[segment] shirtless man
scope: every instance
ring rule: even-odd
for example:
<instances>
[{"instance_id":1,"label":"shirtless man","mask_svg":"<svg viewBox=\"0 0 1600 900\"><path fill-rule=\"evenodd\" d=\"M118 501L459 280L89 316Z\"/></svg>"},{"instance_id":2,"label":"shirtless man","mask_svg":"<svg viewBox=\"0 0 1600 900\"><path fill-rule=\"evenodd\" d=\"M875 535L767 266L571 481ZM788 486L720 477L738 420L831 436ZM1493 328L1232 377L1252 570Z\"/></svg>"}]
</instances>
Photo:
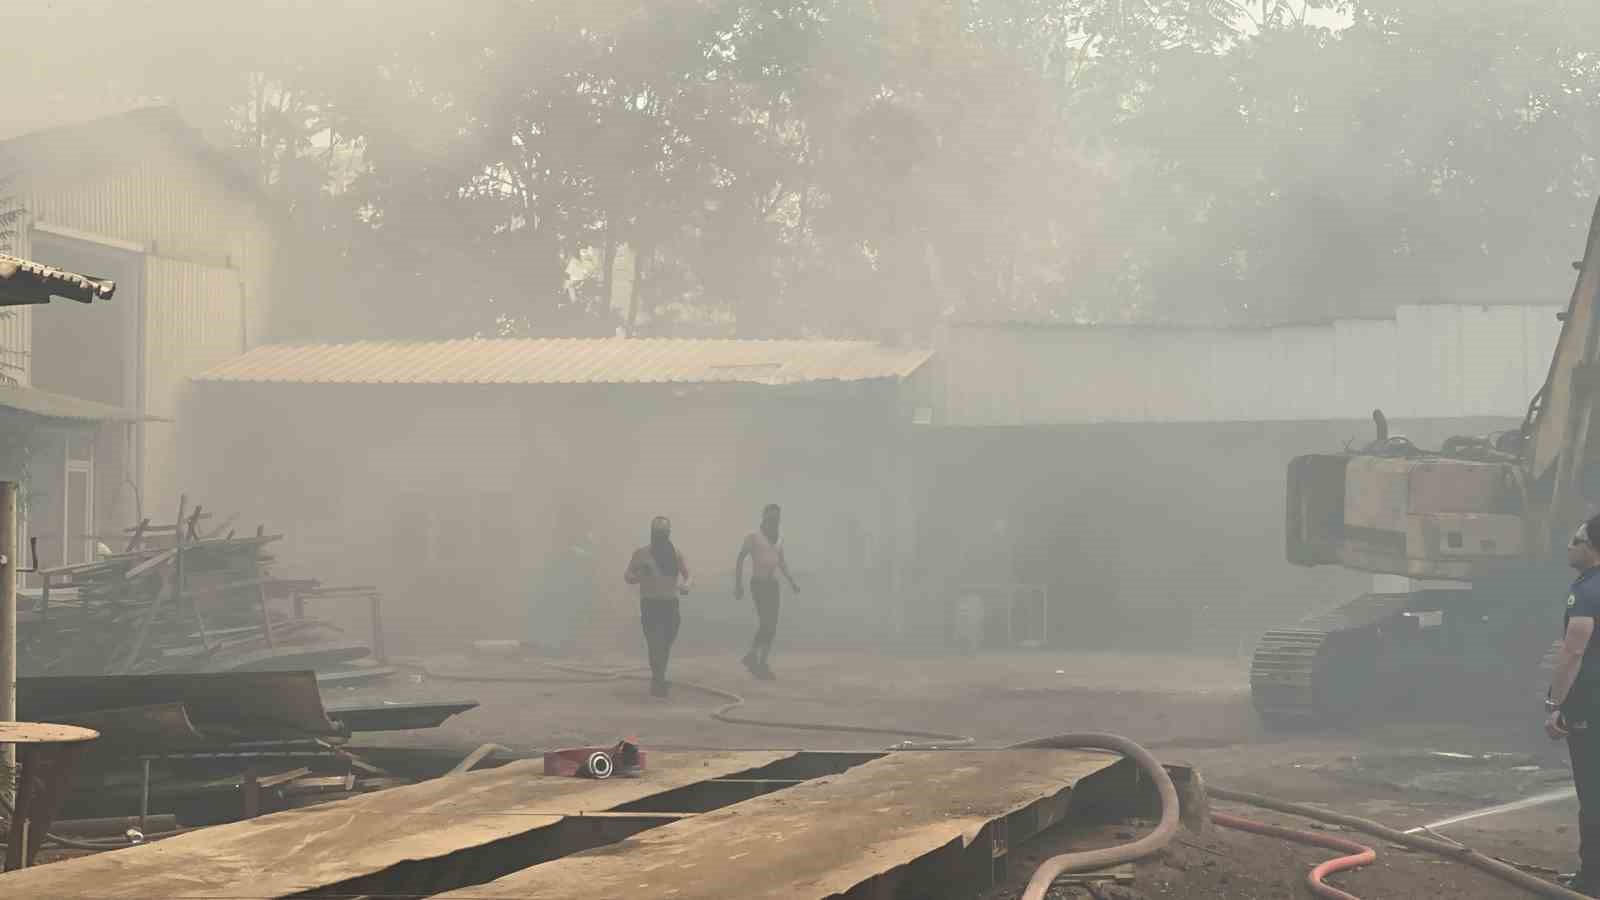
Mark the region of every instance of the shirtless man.
<instances>
[{"instance_id":1,"label":"shirtless man","mask_svg":"<svg viewBox=\"0 0 1600 900\"><path fill-rule=\"evenodd\" d=\"M743 664L757 678L772 680L776 677L767 664L778 623L780 600L780 587L777 576L781 572L796 594L799 589L788 569L780 535L780 508L775 504L769 504L763 512L760 528L747 536L742 545L736 563L735 597L742 600L744 592L744 563L747 556L752 559L751 591L758 617L758 627L749 650L743 659Z\"/></svg>"},{"instance_id":2,"label":"shirtless man","mask_svg":"<svg viewBox=\"0 0 1600 900\"><path fill-rule=\"evenodd\" d=\"M626 583L639 586L641 619L652 676L651 695L664 698L668 695L668 683L665 676L670 653L681 623L680 597L688 594L692 584L692 578L683 556L676 548L670 538L671 526L667 517L656 517L651 523L651 543L634 551L624 575Z\"/></svg>"}]
</instances>

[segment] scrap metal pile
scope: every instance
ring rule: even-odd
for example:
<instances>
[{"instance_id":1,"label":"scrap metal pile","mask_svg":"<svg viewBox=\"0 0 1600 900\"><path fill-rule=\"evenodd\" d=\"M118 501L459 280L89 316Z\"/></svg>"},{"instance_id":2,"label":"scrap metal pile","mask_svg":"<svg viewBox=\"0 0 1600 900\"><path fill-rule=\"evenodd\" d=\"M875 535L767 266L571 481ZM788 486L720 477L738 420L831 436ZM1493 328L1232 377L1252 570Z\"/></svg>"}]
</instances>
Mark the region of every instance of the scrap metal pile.
<instances>
[{"instance_id":1,"label":"scrap metal pile","mask_svg":"<svg viewBox=\"0 0 1600 900\"><path fill-rule=\"evenodd\" d=\"M92 728L100 737L85 747L65 809L68 817L123 822L137 814L140 832L150 832L146 817L193 826L253 817L262 813L330 801L475 767L497 765L514 756L499 748L502 758L491 761L483 750L462 764L460 752L352 746L356 734L436 728L447 719L478 706L473 700L397 703L382 701L325 706L315 674L307 670L189 674L46 677L26 677L18 679L18 713L28 719Z\"/></svg>"},{"instance_id":2,"label":"scrap metal pile","mask_svg":"<svg viewBox=\"0 0 1600 900\"><path fill-rule=\"evenodd\" d=\"M186 498L175 525L153 525L147 520L129 530L122 552L101 552L95 561L39 571L40 589L21 598L19 616L19 668L24 676L105 675L314 669L326 679L374 677L392 672L383 662L381 599L376 587L326 587L316 580L273 577L270 546L284 537L259 529L244 538L229 529L232 519L211 529L201 529L206 516L198 505L189 512ZM352 640L339 625L307 614L308 601L361 605L371 625L370 641Z\"/></svg>"}]
</instances>

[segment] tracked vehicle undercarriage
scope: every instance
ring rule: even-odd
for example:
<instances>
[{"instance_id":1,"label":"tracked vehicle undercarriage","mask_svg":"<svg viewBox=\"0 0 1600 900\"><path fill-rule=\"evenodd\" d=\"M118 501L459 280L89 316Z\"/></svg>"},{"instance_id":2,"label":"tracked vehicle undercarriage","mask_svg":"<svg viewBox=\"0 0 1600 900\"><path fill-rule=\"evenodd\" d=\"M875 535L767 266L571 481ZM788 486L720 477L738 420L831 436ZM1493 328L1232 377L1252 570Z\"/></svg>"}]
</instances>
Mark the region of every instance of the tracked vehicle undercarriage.
<instances>
[{"instance_id":1,"label":"tracked vehicle undercarriage","mask_svg":"<svg viewBox=\"0 0 1600 900\"><path fill-rule=\"evenodd\" d=\"M1374 411L1375 439L1361 450L1298 457L1289 464L1286 548L1289 561L1302 566L1339 565L1355 570L1410 579L1410 592L1368 594L1263 636L1251 660L1251 691L1256 708L1268 723L1324 722L1349 718L1354 712L1444 689L1513 694L1531 691L1560 620L1556 603L1569 576L1562 561L1567 536L1600 497L1600 461L1591 446L1591 420L1600 397L1600 365L1596 365L1600 326L1600 212L1598 205L1549 374L1518 429L1486 436L1452 438L1437 450L1426 450L1390 432L1384 415Z\"/></svg>"}]
</instances>

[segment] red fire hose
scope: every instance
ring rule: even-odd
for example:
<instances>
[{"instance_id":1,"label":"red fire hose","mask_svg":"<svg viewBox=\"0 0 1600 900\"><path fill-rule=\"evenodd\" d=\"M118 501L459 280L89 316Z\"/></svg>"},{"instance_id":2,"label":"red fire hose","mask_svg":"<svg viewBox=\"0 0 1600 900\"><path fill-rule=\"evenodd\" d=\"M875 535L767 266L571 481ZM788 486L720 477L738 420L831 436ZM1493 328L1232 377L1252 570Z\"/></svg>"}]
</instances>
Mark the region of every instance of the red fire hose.
<instances>
[{"instance_id":1,"label":"red fire hose","mask_svg":"<svg viewBox=\"0 0 1600 900\"><path fill-rule=\"evenodd\" d=\"M1350 854L1323 862L1311 869L1305 880L1313 893L1331 900L1361 900L1356 896L1323 883L1323 878L1330 874L1370 864L1376 860L1376 853L1372 848L1346 839L1262 823L1214 811L1210 817L1215 824L1228 828L1339 851Z\"/></svg>"}]
</instances>

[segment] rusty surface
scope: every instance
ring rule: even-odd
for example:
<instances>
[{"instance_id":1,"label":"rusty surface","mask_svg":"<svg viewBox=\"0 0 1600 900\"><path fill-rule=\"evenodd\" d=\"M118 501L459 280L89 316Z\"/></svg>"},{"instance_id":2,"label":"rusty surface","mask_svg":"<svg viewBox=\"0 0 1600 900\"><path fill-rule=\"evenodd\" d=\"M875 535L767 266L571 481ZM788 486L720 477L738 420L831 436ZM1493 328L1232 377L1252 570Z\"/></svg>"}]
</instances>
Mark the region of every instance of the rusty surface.
<instances>
[{"instance_id":1,"label":"rusty surface","mask_svg":"<svg viewBox=\"0 0 1600 900\"><path fill-rule=\"evenodd\" d=\"M115 292L115 283L111 280L77 274L44 264L0 253L0 306L47 304L52 297L58 296L84 303L111 299Z\"/></svg>"},{"instance_id":2,"label":"rusty surface","mask_svg":"<svg viewBox=\"0 0 1600 900\"><path fill-rule=\"evenodd\" d=\"M567 384L706 383L780 385L824 381L850 381L907 377L929 360L932 351L849 341L653 339L585 339L561 338L391 342L367 341L337 344L265 345L196 377L203 382L317 383L336 384Z\"/></svg>"},{"instance_id":3,"label":"rusty surface","mask_svg":"<svg viewBox=\"0 0 1600 900\"><path fill-rule=\"evenodd\" d=\"M1113 765L1118 757L1101 754L1045 750L897 752L851 770L638 834L621 843L528 868L490 883L439 895L443 898L570 900L575 897L671 897L675 900L731 900L735 898L798 900L839 896L924 857L948 849L960 852L997 822L1041 800L1060 794L1080 779Z\"/></svg>"},{"instance_id":4,"label":"rusty surface","mask_svg":"<svg viewBox=\"0 0 1600 900\"><path fill-rule=\"evenodd\" d=\"M253 820L198 831L155 843L0 876L0 895L22 897L95 897L104 900L163 898L261 898L288 896L376 873L408 861L433 859L560 823L567 816L606 810L696 782L746 771L795 755L790 751L658 753L657 766L637 778L599 781L542 776L542 762L532 760L383 791L325 805L267 815Z\"/></svg>"}]
</instances>

